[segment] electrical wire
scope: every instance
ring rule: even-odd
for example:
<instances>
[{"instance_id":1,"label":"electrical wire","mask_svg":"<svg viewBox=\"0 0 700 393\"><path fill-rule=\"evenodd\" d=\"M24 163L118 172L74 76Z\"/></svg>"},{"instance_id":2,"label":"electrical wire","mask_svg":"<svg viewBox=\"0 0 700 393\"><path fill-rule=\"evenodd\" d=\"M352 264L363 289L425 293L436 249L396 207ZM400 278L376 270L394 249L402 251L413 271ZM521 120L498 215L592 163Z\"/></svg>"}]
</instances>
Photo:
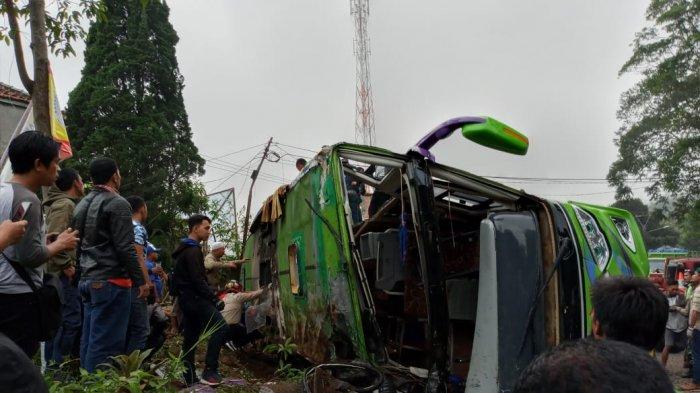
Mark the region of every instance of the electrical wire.
<instances>
[{"instance_id":1,"label":"electrical wire","mask_svg":"<svg viewBox=\"0 0 700 393\"><path fill-rule=\"evenodd\" d=\"M319 152L318 151L291 145L278 142L274 142L274 144L296 149L313 153L315 154Z\"/></svg>"},{"instance_id":2,"label":"electrical wire","mask_svg":"<svg viewBox=\"0 0 700 393\"><path fill-rule=\"evenodd\" d=\"M578 196L599 195L615 193L617 191L605 191L601 192L586 193L574 194L569 194L549 195L544 195L544 197L561 197ZM635 188L631 188L631 190L640 190L645 188L643 187L637 187Z\"/></svg>"},{"instance_id":3,"label":"electrical wire","mask_svg":"<svg viewBox=\"0 0 700 393\"><path fill-rule=\"evenodd\" d=\"M264 141L263 143L262 143L245 148L218 156L212 158L216 159L219 159L233 155L258 147L265 145Z\"/></svg>"}]
</instances>

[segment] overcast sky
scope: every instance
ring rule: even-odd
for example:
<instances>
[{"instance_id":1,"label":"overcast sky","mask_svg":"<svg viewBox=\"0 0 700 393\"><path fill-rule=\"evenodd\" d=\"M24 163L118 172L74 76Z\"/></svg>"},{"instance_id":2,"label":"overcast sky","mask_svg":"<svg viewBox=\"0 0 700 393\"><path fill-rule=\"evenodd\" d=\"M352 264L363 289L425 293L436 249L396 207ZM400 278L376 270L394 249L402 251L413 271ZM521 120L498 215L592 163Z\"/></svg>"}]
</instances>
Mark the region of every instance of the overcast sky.
<instances>
[{"instance_id":1,"label":"overcast sky","mask_svg":"<svg viewBox=\"0 0 700 393\"><path fill-rule=\"evenodd\" d=\"M617 77L618 70L632 52L629 45L644 23L645 1L634 0L426 1L372 0L369 25L377 145L403 153L435 125L454 116L489 115L506 123L530 137L530 149L526 157L513 156L474 145L456 134L433 149L439 161L481 175L500 176L603 179L617 152L612 140L619 125L615 115L621 93L634 84L634 76ZM283 163L266 163L254 197L254 211L269 193L296 173L290 161L323 145L354 140L355 93L354 26L348 0L241 0L171 1L171 21L180 36L177 52L181 72L185 79L184 98L197 147L209 162L204 180L209 193L232 186L243 188L251 160L262 146L211 160L265 142L269 136L286 146L275 146L273 150L286 156ZM600 204L612 203L614 192L604 183L568 184L510 182L512 186L552 199L585 201ZM62 105L66 104L68 92L78 83L83 64L82 53L73 58L52 60ZM10 47L0 45L0 81L20 86ZM239 207L245 200L248 183L238 195Z\"/></svg>"}]
</instances>

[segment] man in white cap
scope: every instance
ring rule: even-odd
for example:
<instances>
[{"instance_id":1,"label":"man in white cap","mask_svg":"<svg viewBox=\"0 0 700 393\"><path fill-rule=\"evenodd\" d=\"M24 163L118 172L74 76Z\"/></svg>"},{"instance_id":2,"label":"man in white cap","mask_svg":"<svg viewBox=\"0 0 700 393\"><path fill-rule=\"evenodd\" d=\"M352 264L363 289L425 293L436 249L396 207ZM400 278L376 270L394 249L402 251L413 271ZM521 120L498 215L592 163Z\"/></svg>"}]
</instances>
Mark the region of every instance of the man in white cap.
<instances>
[{"instance_id":1,"label":"man in white cap","mask_svg":"<svg viewBox=\"0 0 700 393\"><path fill-rule=\"evenodd\" d=\"M223 290L222 279L222 270L227 269L237 269L243 261L221 261L221 259L225 253L225 243L221 242L213 242L210 247L210 251L206 256L204 262L207 280L210 287L216 294L222 290Z\"/></svg>"}]
</instances>

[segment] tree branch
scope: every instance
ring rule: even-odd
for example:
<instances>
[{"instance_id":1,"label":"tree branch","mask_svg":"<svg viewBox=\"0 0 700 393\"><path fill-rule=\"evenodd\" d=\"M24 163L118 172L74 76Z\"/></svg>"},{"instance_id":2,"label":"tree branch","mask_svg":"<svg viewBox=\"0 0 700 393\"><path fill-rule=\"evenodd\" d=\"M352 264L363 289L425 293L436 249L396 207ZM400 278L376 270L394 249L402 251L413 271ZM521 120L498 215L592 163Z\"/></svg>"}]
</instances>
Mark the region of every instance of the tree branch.
<instances>
[{"instance_id":1,"label":"tree branch","mask_svg":"<svg viewBox=\"0 0 700 393\"><path fill-rule=\"evenodd\" d=\"M13 0L4 0L7 11L13 43L17 66L20 78L23 85L30 95L33 93L34 81L29 77L26 66L24 56L20 31L19 29L17 9L15 7Z\"/></svg>"}]
</instances>

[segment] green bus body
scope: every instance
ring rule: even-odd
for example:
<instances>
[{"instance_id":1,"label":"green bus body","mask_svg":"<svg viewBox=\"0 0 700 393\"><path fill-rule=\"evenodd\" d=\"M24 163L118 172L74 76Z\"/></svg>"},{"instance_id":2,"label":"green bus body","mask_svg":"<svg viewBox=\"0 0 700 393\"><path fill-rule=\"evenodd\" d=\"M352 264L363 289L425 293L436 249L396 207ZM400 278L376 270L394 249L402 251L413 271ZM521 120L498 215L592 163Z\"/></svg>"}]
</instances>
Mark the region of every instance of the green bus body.
<instances>
[{"instance_id":1,"label":"green bus body","mask_svg":"<svg viewBox=\"0 0 700 393\"><path fill-rule=\"evenodd\" d=\"M283 212L278 219L268 220L261 211L254 219L244 253L252 262L245 265L243 278L246 291L273 282L274 321L282 337L291 338L297 344L299 353L315 363L359 359L381 367L393 356L386 347L389 322L378 322L374 293L378 291L368 277L355 233L365 234L362 224L372 226L373 222L351 223L347 184L349 178L363 179L362 173L354 173L342 160L357 160L384 164L391 177L399 178L399 191L392 197L404 202L400 209L412 209L411 241L415 241L415 265L421 267L422 287L436 287L434 292L425 291L426 322L416 318L425 328L431 344L424 357L431 359L428 368L440 386L447 384L448 375L461 372L468 392L507 391L513 382L513 375L537 353L562 341L580 338L590 334L590 286L603 275L625 275L648 276L649 267L641 233L632 215L628 211L574 202L551 202L461 170L432 163L410 154L404 155L373 147L347 144L325 147L280 197ZM482 266L450 281L430 261L449 259L439 234L449 234L444 213L436 217L447 202L447 209L463 208L465 228L470 225L479 233L476 259L482 264L489 259L484 239L492 227L495 271L490 289ZM521 338L499 322L504 314L528 316L530 303L535 305L534 324L542 327L538 337L528 338L528 353L511 362L506 355ZM478 282L478 299L462 309L475 310L476 317L452 321L454 284ZM509 272L518 270L517 254L538 264L536 278L522 284L505 284ZM510 223L521 223L532 247L519 243L510 250L503 248ZM444 192L444 183L470 190L474 195L462 192L469 200L462 201L448 193L440 199L422 198ZM494 299L509 295L518 296L521 289L528 300L522 305L507 305ZM451 357L450 352L470 353L468 372ZM551 270L555 276L540 299L534 294ZM468 209L479 209L479 203L490 204L489 210L471 221ZM475 330L464 341L454 331L465 327ZM512 321L528 335L527 317ZM570 239L573 246L568 255L560 255L565 239ZM497 347L498 359L489 359L489 340ZM492 322L493 338L485 337L487 324ZM406 282L404 290L404 303L410 288ZM389 290L382 296L390 298L396 294ZM515 238L522 232L517 228L512 230ZM504 253L513 253L517 258L506 258ZM401 315L412 306L404 304Z\"/></svg>"}]
</instances>

